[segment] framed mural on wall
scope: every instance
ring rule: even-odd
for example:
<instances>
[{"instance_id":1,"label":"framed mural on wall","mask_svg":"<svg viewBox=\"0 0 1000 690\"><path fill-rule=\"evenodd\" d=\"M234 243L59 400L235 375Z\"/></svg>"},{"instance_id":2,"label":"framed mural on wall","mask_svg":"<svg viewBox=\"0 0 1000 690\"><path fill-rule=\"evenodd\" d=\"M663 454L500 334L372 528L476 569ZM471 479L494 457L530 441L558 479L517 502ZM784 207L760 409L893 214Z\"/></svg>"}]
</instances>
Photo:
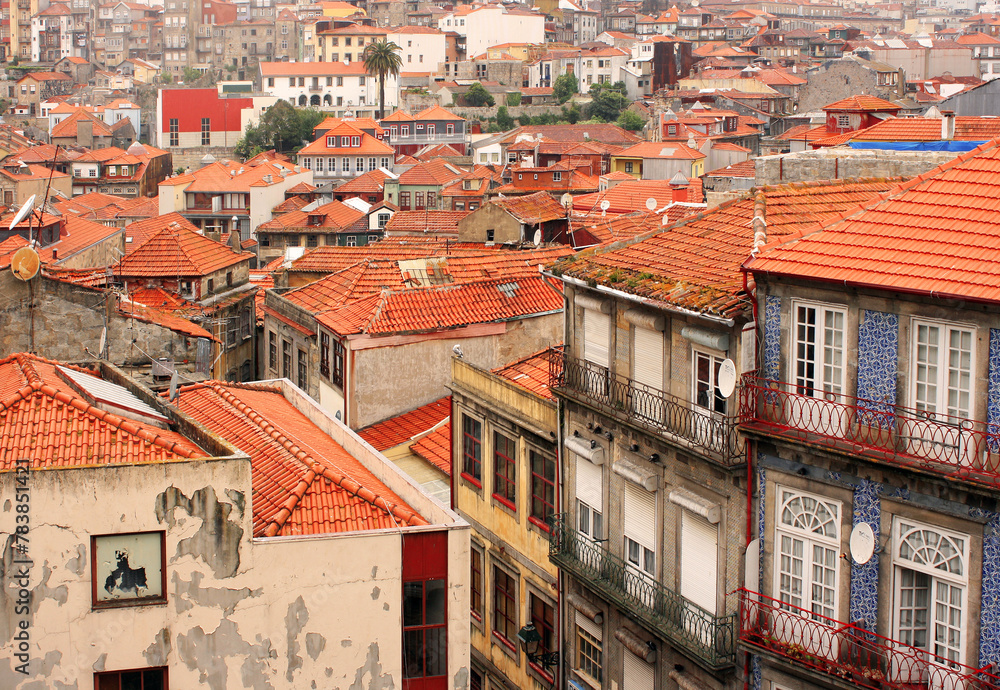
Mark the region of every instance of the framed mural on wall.
<instances>
[{"instance_id":1,"label":"framed mural on wall","mask_svg":"<svg viewBox=\"0 0 1000 690\"><path fill-rule=\"evenodd\" d=\"M91 551L93 594L94 607L141 604L162 602L166 600L165 547L165 531L91 536Z\"/></svg>"}]
</instances>

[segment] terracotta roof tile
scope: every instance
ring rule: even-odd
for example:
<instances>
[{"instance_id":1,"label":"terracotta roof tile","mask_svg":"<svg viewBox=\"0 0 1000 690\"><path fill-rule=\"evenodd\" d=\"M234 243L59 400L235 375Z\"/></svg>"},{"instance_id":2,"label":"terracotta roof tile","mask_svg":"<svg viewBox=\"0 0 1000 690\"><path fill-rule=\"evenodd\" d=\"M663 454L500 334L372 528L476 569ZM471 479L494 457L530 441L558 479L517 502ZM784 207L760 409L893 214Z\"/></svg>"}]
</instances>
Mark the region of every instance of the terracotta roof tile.
<instances>
[{"instance_id":1,"label":"terracotta roof tile","mask_svg":"<svg viewBox=\"0 0 1000 690\"><path fill-rule=\"evenodd\" d=\"M415 185L438 186L449 184L463 175L465 171L441 160L437 159L432 161L420 162L401 174L399 180L399 185Z\"/></svg>"},{"instance_id":2,"label":"terracotta roof tile","mask_svg":"<svg viewBox=\"0 0 1000 690\"><path fill-rule=\"evenodd\" d=\"M290 403L276 386L261 384L228 384L210 382L181 388L178 404L179 408L251 456L253 531L254 537L336 533L428 524L368 469Z\"/></svg>"},{"instance_id":3,"label":"terracotta roof tile","mask_svg":"<svg viewBox=\"0 0 1000 690\"><path fill-rule=\"evenodd\" d=\"M385 233L392 235L415 234L429 235L441 237L458 237L458 222L471 212L465 211L419 210L397 211L385 226Z\"/></svg>"},{"instance_id":4,"label":"terracotta roof tile","mask_svg":"<svg viewBox=\"0 0 1000 690\"><path fill-rule=\"evenodd\" d=\"M869 95L855 95L824 106L822 109L826 111L876 112L898 112L901 107L881 98Z\"/></svg>"},{"instance_id":5,"label":"terracotta roof tile","mask_svg":"<svg viewBox=\"0 0 1000 690\"><path fill-rule=\"evenodd\" d=\"M273 219L258 226L258 231L285 231L289 229L306 230L319 233L331 231L339 231L349 228L361 219L367 217L365 213L349 205L339 201L334 201L307 211L300 209L286 212Z\"/></svg>"},{"instance_id":6,"label":"terracotta roof tile","mask_svg":"<svg viewBox=\"0 0 1000 690\"><path fill-rule=\"evenodd\" d=\"M807 232L873 199L898 184L898 180L850 180L816 183L797 183L759 188L755 196L729 202L688 218L665 230L639 236L626 244L588 250L553 265L564 274L583 281L592 281L669 305L729 318L750 308L748 298L743 294L740 267L750 255L753 237L752 221L757 203L763 205L769 238L786 237L792 233Z\"/></svg>"},{"instance_id":7,"label":"terracotta roof tile","mask_svg":"<svg viewBox=\"0 0 1000 690\"><path fill-rule=\"evenodd\" d=\"M125 227L126 233L126 245L125 250L127 254L132 252L152 236L175 223L180 227L184 227L196 233L199 229L177 212L173 212L161 216L159 215L131 223Z\"/></svg>"},{"instance_id":8,"label":"terracotta roof tile","mask_svg":"<svg viewBox=\"0 0 1000 690\"><path fill-rule=\"evenodd\" d=\"M450 477L452 473L451 469L452 465L451 458L452 445L450 416L447 421L442 424L436 429L414 443L410 449L413 453L423 458Z\"/></svg>"},{"instance_id":9,"label":"terracotta roof tile","mask_svg":"<svg viewBox=\"0 0 1000 690\"><path fill-rule=\"evenodd\" d=\"M866 129L852 133L850 141L867 142L928 141L942 141L942 118L907 118L889 118ZM954 140L969 141L987 141L1000 137L1000 118L994 117L960 116L955 118Z\"/></svg>"},{"instance_id":10,"label":"terracotta roof tile","mask_svg":"<svg viewBox=\"0 0 1000 690\"><path fill-rule=\"evenodd\" d=\"M358 431L358 435L380 452L387 450L406 442L419 435L425 434L451 415L451 397L447 396L397 416L378 422Z\"/></svg>"},{"instance_id":11,"label":"terracotta roof tile","mask_svg":"<svg viewBox=\"0 0 1000 690\"><path fill-rule=\"evenodd\" d=\"M560 361L563 348L562 344L558 344L500 368L494 369L493 373L537 395L550 400L555 400L555 396L551 392L549 385L551 379L550 372L550 365Z\"/></svg>"},{"instance_id":12,"label":"terracotta roof tile","mask_svg":"<svg viewBox=\"0 0 1000 690\"><path fill-rule=\"evenodd\" d=\"M193 442L176 432L147 423L124 418L93 406L55 372L59 363L26 354L15 354L0 360L0 471L13 469L15 458L30 458L32 468L54 468L167 462L207 456ZM91 370L68 367L92 375Z\"/></svg>"},{"instance_id":13,"label":"terracotta roof tile","mask_svg":"<svg viewBox=\"0 0 1000 690\"><path fill-rule=\"evenodd\" d=\"M249 260L250 254L238 254L229 247L204 236L180 224L171 224L152 234L144 243L124 256L120 264L120 275L128 277L162 277L166 276L183 277L204 276L227 267Z\"/></svg>"},{"instance_id":14,"label":"terracotta roof tile","mask_svg":"<svg viewBox=\"0 0 1000 690\"><path fill-rule=\"evenodd\" d=\"M825 222L822 228L804 228L800 236L766 250L748 264L752 271L763 270L784 274L807 276L811 279L933 294L938 297L952 297L993 302L1000 301L1000 262L996 259L1000 245L1000 148L995 140L893 189L867 204L864 209Z\"/></svg>"}]
</instances>

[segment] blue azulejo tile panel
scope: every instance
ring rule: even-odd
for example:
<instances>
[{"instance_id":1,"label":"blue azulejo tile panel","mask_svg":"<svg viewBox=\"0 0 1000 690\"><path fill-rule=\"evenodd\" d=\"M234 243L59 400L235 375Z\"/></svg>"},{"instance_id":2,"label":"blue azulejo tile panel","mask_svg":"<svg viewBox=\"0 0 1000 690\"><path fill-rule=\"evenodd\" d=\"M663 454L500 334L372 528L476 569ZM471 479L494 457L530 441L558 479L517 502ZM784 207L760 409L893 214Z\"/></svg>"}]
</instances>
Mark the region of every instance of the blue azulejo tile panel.
<instances>
[{"instance_id":1,"label":"blue azulejo tile panel","mask_svg":"<svg viewBox=\"0 0 1000 690\"><path fill-rule=\"evenodd\" d=\"M764 322L764 347L762 359L762 376L766 379L779 380L780 376L781 342L781 298L774 295L766 295L765 299Z\"/></svg>"},{"instance_id":2,"label":"blue azulejo tile panel","mask_svg":"<svg viewBox=\"0 0 1000 690\"><path fill-rule=\"evenodd\" d=\"M851 561L850 620L859 624L869 631L876 632L878 608L878 556L873 556L867 563L861 564ZM853 491L853 526L863 523L870 525L874 533L876 545L880 543L880 493L881 485L863 478Z\"/></svg>"},{"instance_id":3,"label":"blue azulejo tile panel","mask_svg":"<svg viewBox=\"0 0 1000 690\"><path fill-rule=\"evenodd\" d=\"M970 516L976 518L986 518L988 521L984 529L982 556L983 557L980 632L980 647L979 666L984 667L993 663L995 669L1000 665L1000 513L970 508Z\"/></svg>"},{"instance_id":4,"label":"blue azulejo tile panel","mask_svg":"<svg viewBox=\"0 0 1000 690\"><path fill-rule=\"evenodd\" d=\"M752 690L761 690L762 680L762 676L760 658L756 655L751 655L751 670L752 674L751 687Z\"/></svg>"},{"instance_id":5,"label":"blue azulejo tile panel","mask_svg":"<svg viewBox=\"0 0 1000 690\"><path fill-rule=\"evenodd\" d=\"M898 349L898 315L868 310L863 310L859 330L857 392L860 416L867 425L889 428L895 426L891 406L896 403L896 392Z\"/></svg>"},{"instance_id":6,"label":"blue azulejo tile panel","mask_svg":"<svg viewBox=\"0 0 1000 690\"><path fill-rule=\"evenodd\" d=\"M991 452L997 452L1000 448L1000 434L1000 329L990 329L989 350L989 360L987 408L988 433L992 435L988 441Z\"/></svg>"},{"instance_id":7,"label":"blue azulejo tile panel","mask_svg":"<svg viewBox=\"0 0 1000 690\"><path fill-rule=\"evenodd\" d=\"M759 544L759 583L763 583L763 569L765 534L766 475L764 467L758 466L757 474L758 486L757 528ZM758 454L758 463L763 458L763 454Z\"/></svg>"}]
</instances>

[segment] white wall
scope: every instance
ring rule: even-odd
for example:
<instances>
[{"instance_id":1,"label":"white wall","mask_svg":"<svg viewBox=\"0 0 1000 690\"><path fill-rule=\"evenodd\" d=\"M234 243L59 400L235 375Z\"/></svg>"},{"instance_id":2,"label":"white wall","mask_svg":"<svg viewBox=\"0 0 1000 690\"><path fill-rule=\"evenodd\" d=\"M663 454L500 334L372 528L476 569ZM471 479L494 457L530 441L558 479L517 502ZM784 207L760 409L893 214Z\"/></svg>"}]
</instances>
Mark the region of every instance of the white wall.
<instances>
[{"instance_id":1,"label":"white wall","mask_svg":"<svg viewBox=\"0 0 1000 690\"><path fill-rule=\"evenodd\" d=\"M401 47L401 56L403 63L401 71L406 72L437 72L438 64L445 62L446 54L446 41L443 33L418 33L408 32L404 30L397 33L388 33L387 40L395 43Z\"/></svg>"}]
</instances>

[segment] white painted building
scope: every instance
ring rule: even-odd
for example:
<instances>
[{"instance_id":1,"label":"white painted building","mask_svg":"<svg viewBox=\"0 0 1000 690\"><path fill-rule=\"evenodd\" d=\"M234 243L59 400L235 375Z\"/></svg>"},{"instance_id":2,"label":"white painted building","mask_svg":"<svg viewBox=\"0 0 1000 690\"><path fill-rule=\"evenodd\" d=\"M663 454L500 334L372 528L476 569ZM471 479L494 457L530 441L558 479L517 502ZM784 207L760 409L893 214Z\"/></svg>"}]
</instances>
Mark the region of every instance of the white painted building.
<instances>
[{"instance_id":1,"label":"white painted building","mask_svg":"<svg viewBox=\"0 0 1000 690\"><path fill-rule=\"evenodd\" d=\"M459 7L456 11L443 15L438 22L438 28L445 32L453 31L466 37L466 54L471 56L480 55L492 46L508 43L520 43L543 44L545 40L544 16L528 10L509 10L498 5L489 5L477 8L466 6Z\"/></svg>"},{"instance_id":2,"label":"white painted building","mask_svg":"<svg viewBox=\"0 0 1000 690\"><path fill-rule=\"evenodd\" d=\"M262 62L259 66L262 91L297 106L310 106L328 109L339 107L352 110L359 117L372 115L378 108L379 90L378 79L369 75L362 62ZM398 80L388 74L385 85L386 110L391 110L398 102Z\"/></svg>"},{"instance_id":3,"label":"white painted building","mask_svg":"<svg viewBox=\"0 0 1000 690\"><path fill-rule=\"evenodd\" d=\"M33 62L44 62L53 63L58 60L72 55L73 19L68 8L61 4L57 4L31 17L31 58ZM57 43L57 48L52 50Z\"/></svg>"},{"instance_id":4,"label":"white painted building","mask_svg":"<svg viewBox=\"0 0 1000 690\"><path fill-rule=\"evenodd\" d=\"M388 30L387 40L396 43L401 49L400 56L403 62L401 72L438 72L438 66L446 61L446 41L444 32L432 27L420 26L403 26Z\"/></svg>"}]
</instances>

